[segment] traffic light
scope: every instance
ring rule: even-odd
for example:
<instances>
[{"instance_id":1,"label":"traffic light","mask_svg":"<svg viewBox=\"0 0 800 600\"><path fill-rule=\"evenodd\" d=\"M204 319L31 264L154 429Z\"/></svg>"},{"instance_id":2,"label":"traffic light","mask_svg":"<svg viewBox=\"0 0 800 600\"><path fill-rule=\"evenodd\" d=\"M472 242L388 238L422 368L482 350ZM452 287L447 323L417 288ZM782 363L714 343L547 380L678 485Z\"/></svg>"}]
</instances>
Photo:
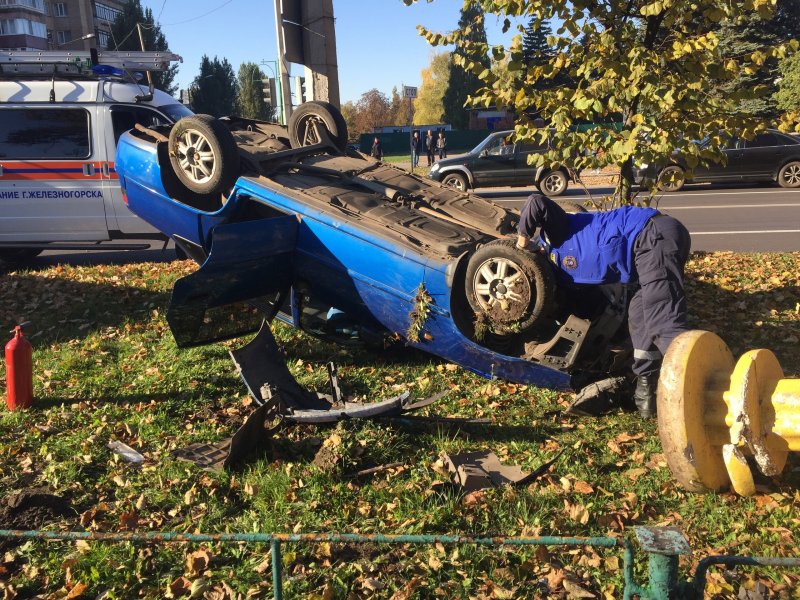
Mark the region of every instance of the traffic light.
<instances>
[{"instance_id":1,"label":"traffic light","mask_svg":"<svg viewBox=\"0 0 800 600\"><path fill-rule=\"evenodd\" d=\"M262 82L263 95L265 103L269 106L273 107L277 105L277 100L275 78L266 78L261 80Z\"/></svg>"},{"instance_id":2,"label":"traffic light","mask_svg":"<svg viewBox=\"0 0 800 600\"><path fill-rule=\"evenodd\" d=\"M295 78L295 90L297 101L297 105L301 104L306 101L307 97L305 85L305 77L297 76Z\"/></svg>"}]
</instances>

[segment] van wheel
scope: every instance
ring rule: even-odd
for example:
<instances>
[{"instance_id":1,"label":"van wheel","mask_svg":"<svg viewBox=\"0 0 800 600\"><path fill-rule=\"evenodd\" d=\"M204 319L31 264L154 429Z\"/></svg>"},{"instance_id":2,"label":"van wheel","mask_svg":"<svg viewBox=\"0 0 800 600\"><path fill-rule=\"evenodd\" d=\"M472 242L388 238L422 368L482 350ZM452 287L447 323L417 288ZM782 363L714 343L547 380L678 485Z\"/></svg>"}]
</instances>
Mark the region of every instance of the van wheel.
<instances>
[{"instance_id":1,"label":"van wheel","mask_svg":"<svg viewBox=\"0 0 800 600\"><path fill-rule=\"evenodd\" d=\"M477 315L486 317L495 334L503 336L515 335L529 331L539 325L542 318L550 312L555 296L555 285L552 270L543 255L516 248L514 240L502 239L488 243L477 250L470 258L467 266L465 288L468 302Z\"/></svg>"},{"instance_id":2,"label":"van wheel","mask_svg":"<svg viewBox=\"0 0 800 600\"><path fill-rule=\"evenodd\" d=\"M563 171L558 170L547 173L540 181L537 186L541 193L547 196L558 196L564 193L568 186L567 177Z\"/></svg>"},{"instance_id":3,"label":"van wheel","mask_svg":"<svg viewBox=\"0 0 800 600\"><path fill-rule=\"evenodd\" d=\"M2 248L0 251L0 260L12 265L20 265L40 255L45 250L42 248Z\"/></svg>"},{"instance_id":4,"label":"van wheel","mask_svg":"<svg viewBox=\"0 0 800 600\"><path fill-rule=\"evenodd\" d=\"M348 134L346 122L338 109L328 102L312 101L301 105L292 112L287 125L290 143L293 149L318 144L324 142L324 133L328 136L337 150L344 152L347 145Z\"/></svg>"},{"instance_id":5,"label":"van wheel","mask_svg":"<svg viewBox=\"0 0 800 600\"><path fill-rule=\"evenodd\" d=\"M168 145L170 163L178 179L186 188L195 193L218 196L229 191L239 174L239 156L235 140L225 125L210 115L201 114L182 118L171 128Z\"/></svg>"},{"instance_id":6,"label":"van wheel","mask_svg":"<svg viewBox=\"0 0 800 600\"><path fill-rule=\"evenodd\" d=\"M665 192L675 192L679 191L684 187L685 181L685 173L682 168L676 165L670 165L663 169L659 175L657 183L658 187Z\"/></svg>"}]
</instances>

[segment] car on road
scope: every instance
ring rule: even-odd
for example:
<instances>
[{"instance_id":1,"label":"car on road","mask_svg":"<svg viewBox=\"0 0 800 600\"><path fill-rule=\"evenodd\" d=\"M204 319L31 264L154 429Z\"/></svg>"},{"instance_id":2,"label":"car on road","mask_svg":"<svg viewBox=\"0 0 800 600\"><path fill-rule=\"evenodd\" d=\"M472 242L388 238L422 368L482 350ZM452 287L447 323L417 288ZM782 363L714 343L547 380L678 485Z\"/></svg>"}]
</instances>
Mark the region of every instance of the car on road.
<instances>
[{"instance_id":1,"label":"car on road","mask_svg":"<svg viewBox=\"0 0 800 600\"><path fill-rule=\"evenodd\" d=\"M693 169L689 168L684 158L678 153L673 154L670 158L662 163L640 164L634 171L635 182L641 185L649 185L657 181L662 190L670 192L680 191L686 183L717 182L753 183L762 182L775 182L786 188L800 188L800 138L771 129L757 135L751 140L732 137L721 150L725 156L725 162L697 166ZM710 142L709 137L698 142L699 149L704 149Z\"/></svg>"},{"instance_id":2,"label":"car on road","mask_svg":"<svg viewBox=\"0 0 800 600\"><path fill-rule=\"evenodd\" d=\"M552 170L543 166L538 167L528 163L528 157L532 154L542 153L548 151L548 146L531 142L514 143L511 139L514 132L509 130L492 133L473 149L462 155L437 161L430 169L428 177L462 191L484 187L507 186L524 187L536 185L541 192L549 196L559 196L567 190L571 177L568 170L563 167Z\"/></svg>"},{"instance_id":3,"label":"car on road","mask_svg":"<svg viewBox=\"0 0 800 600\"><path fill-rule=\"evenodd\" d=\"M578 387L626 367L626 290L619 286L570 288L556 279L555 271L544 255L515 248L518 214L490 201L429 180L348 149L346 126L337 109L324 102L308 102L295 109L287 126L237 118L215 119L206 115L188 116L175 124L129 131L120 138L116 164L130 209L168 236L201 266L175 284L167 317L178 346L191 346L244 335L275 317L318 337L347 344L381 344L391 339L427 351L482 375L553 388Z\"/></svg>"}]
</instances>

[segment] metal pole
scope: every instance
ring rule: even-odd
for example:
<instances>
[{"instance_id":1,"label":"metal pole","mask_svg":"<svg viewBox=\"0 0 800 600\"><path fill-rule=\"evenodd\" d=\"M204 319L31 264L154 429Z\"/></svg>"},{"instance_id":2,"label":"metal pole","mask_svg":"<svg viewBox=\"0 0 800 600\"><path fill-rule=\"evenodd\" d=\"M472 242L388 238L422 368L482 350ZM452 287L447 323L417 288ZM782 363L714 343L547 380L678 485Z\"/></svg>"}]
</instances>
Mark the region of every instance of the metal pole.
<instances>
[{"instance_id":1,"label":"metal pole","mask_svg":"<svg viewBox=\"0 0 800 600\"><path fill-rule=\"evenodd\" d=\"M270 61L262 60L260 64L269 67L276 82L277 97L275 101L280 103L281 93L282 88L280 79L277 75L277 61ZM280 124L284 124L282 112L278 107L276 113L277 119Z\"/></svg>"},{"instance_id":2,"label":"metal pole","mask_svg":"<svg viewBox=\"0 0 800 600\"><path fill-rule=\"evenodd\" d=\"M282 124L287 124L292 111L290 92L291 94L288 69L285 58L285 52L282 23L282 9L281 0L275 0L275 18L278 53L277 57L279 76L278 75L280 89Z\"/></svg>"},{"instance_id":3,"label":"metal pole","mask_svg":"<svg viewBox=\"0 0 800 600\"><path fill-rule=\"evenodd\" d=\"M140 23L137 23L138 36L140 41L140 46L142 51L146 51L145 45L143 37L142 28ZM152 75L149 69L146 73L148 84L152 92L153 85Z\"/></svg>"},{"instance_id":4,"label":"metal pole","mask_svg":"<svg viewBox=\"0 0 800 600\"><path fill-rule=\"evenodd\" d=\"M282 600L283 596L282 589L282 568L281 545L280 540L274 538L271 542L272 564L273 583L274 595L274 600Z\"/></svg>"}]
</instances>

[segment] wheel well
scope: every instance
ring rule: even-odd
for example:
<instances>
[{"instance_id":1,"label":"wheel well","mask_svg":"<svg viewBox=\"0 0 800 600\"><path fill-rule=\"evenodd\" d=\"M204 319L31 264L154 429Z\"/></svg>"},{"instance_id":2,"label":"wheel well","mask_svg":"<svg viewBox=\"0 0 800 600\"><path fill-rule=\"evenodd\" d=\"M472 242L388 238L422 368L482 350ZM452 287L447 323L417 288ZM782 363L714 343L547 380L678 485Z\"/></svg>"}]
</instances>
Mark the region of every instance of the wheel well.
<instances>
[{"instance_id":1,"label":"wheel well","mask_svg":"<svg viewBox=\"0 0 800 600\"><path fill-rule=\"evenodd\" d=\"M469 187L474 187L474 183L471 172L467 169L462 167L450 167L445 170L440 171L442 179L448 175L455 173L463 175L467 180Z\"/></svg>"},{"instance_id":2,"label":"wheel well","mask_svg":"<svg viewBox=\"0 0 800 600\"><path fill-rule=\"evenodd\" d=\"M800 157L790 157L778 165L773 174L773 179L776 180L781 169L788 164L794 162L800 162Z\"/></svg>"}]
</instances>

